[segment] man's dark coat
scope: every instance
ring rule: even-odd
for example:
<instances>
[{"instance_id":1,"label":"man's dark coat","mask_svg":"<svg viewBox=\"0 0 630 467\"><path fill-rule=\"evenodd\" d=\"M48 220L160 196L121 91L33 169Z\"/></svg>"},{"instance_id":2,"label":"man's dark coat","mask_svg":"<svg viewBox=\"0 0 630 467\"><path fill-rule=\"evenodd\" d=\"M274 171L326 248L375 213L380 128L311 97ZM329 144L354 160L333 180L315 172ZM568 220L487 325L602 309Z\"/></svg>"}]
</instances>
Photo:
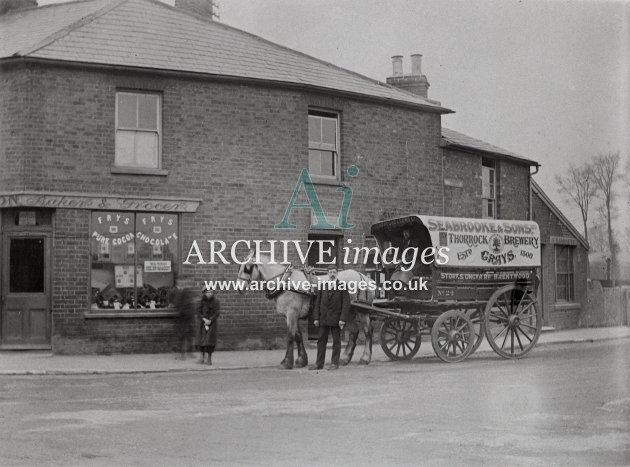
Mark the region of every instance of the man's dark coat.
<instances>
[{"instance_id":1,"label":"man's dark coat","mask_svg":"<svg viewBox=\"0 0 630 467\"><path fill-rule=\"evenodd\" d=\"M338 326L340 321L348 322L350 310L350 296L347 290L339 290L339 283L337 280L337 290L322 290L317 296L314 309L313 318L314 321L319 320L319 326Z\"/></svg>"}]
</instances>

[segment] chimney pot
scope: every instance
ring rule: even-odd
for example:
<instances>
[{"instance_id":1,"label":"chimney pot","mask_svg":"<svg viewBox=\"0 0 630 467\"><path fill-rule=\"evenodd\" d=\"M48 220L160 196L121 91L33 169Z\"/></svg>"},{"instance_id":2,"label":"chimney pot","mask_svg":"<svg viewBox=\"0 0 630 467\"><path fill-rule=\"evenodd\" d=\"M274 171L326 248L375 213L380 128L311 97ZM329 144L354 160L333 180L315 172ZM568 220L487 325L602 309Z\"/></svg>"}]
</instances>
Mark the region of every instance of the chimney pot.
<instances>
[{"instance_id":1,"label":"chimney pot","mask_svg":"<svg viewBox=\"0 0 630 467\"><path fill-rule=\"evenodd\" d=\"M403 74L403 56L401 55L396 55L391 57L392 61L393 72L393 76L402 76Z\"/></svg>"},{"instance_id":2,"label":"chimney pot","mask_svg":"<svg viewBox=\"0 0 630 467\"><path fill-rule=\"evenodd\" d=\"M421 67L422 61L422 54L412 54L411 57L411 74L414 76L418 76L422 75Z\"/></svg>"}]
</instances>

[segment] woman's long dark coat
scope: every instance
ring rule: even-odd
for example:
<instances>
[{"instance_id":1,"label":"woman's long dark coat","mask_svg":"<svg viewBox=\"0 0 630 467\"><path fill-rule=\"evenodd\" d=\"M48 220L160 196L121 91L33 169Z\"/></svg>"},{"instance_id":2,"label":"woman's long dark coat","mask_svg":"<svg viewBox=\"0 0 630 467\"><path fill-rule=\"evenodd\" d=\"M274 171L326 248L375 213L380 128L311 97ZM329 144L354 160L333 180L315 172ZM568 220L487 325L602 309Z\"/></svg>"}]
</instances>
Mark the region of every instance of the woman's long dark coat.
<instances>
[{"instance_id":1,"label":"woman's long dark coat","mask_svg":"<svg viewBox=\"0 0 630 467\"><path fill-rule=\"evenodd\" d=\"M217 297L207 298L203 296L199 308L200 321L199 342L199 347L211 346L215 346L217 341L218 327L218 320L220 313L220 305ZM208 330L206 330L206 326L201 318L211 319L211 323Z\"/></svg>"}]
</instances>

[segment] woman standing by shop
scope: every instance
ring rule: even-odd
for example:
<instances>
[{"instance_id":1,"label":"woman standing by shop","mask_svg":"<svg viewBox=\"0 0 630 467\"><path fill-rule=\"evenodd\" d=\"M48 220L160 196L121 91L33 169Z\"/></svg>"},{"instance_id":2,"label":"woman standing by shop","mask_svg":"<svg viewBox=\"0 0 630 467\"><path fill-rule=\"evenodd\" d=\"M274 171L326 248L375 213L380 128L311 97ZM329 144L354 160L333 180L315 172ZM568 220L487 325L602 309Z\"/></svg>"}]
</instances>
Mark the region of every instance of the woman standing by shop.
<instances>
[{"instance_id":1,"label":"woman standing by shop","mask_svg":"<svg viewBox=\"0 0 630 467\"><path fill-rule=\"evenodd\" d=\"M220 313L220 305L218 300L215 296L214 290L206 288L203 289L201 302L199 308L199 313L201 321L200 325L199 342L201 357L198 363L212 365L212 354L216 345L218 329L218 320ZM205 359L206 352L208 354L207 361Z\"/></svg>"}]
</instances>

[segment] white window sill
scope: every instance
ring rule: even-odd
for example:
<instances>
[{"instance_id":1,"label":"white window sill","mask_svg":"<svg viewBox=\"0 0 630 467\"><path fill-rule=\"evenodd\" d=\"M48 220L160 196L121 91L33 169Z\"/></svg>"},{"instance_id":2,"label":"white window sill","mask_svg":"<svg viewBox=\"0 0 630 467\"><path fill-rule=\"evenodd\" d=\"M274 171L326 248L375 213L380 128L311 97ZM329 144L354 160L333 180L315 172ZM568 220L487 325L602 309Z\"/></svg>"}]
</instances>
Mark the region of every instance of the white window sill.
<instances>
[{"instance_id":1,"label":"white window sill","mask_svg":"<svg viewBox=\"0 0 630 467\"><path fill-rule=\"evenodd\" d=\"M566 311L578 309L582 308L580 303L570 302L556 302L554 305L554 309L557 311Z\"/></svg>"},{"instance_id":2,"label":"white window sill","mask_svg":"<svg viewBox=\"0 0 630 467\"><path fill-rule=\"evenodd\" d=\"M311 175L311 180L313 184L320 185L327 185L336 186L340 187L345 185L343 182L335 178L322 177L315 175Z\"/></svg>"},{"instance_id":3,"label":"white window sill","mask_svg":"<svg viewBox=\"0 0 630 467\"><path fill-rule=\"evenodd\" d=\"M111 174L120 174L141 175L168 176L168 170L162 169L153 168L137 167L133 167L111 166Z\"/></svg>"},{"instance_id":4,"label":"white window sill","mask_svg":"<svg viewBox=\"0 0 630 467\"><path fill-rule=\"evenodd\" d=\"M110 319L139 318L151 318L174 317L178 317L178 312L170 308L158 310L156 309L148 310L150 309L142 310L113 310L109 311L103 310L91 310L83 313L86 319Z\"/></svg>"}]
</instances>

